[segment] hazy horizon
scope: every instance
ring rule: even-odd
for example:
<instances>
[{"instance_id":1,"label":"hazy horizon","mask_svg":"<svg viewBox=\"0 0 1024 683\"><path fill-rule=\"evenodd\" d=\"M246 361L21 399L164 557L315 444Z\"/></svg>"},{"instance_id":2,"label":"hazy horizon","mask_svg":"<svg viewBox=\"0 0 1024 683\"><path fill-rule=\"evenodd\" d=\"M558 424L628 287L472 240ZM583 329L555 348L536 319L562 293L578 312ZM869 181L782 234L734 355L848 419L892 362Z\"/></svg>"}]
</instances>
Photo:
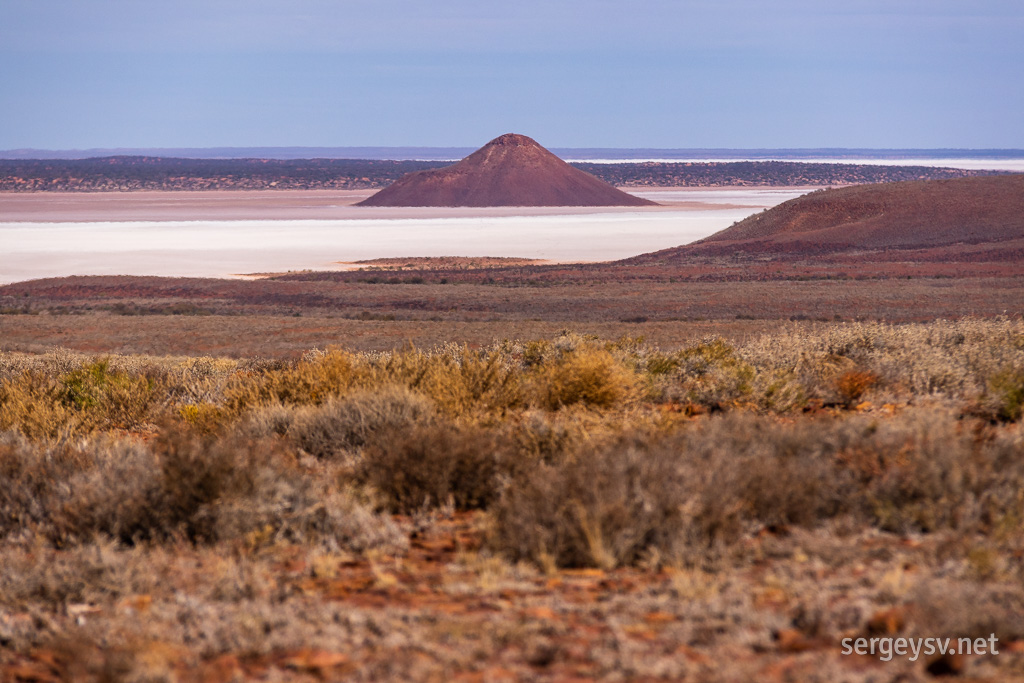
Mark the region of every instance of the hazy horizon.
<instances>
[{"instance_id":1,"label":"hazy horizon","mask_svg":"<svg viewBox=\"0 0 1024 683\"><path fill-rule=\"evenodd\" d=\"M1018 161L1024 158L1024 149L918 148L794 148L784 149L762 148L710 148L550 147L550 151L568 161L610 162L639 161L686 161L802 160L815 162L845 160L851 163L892 162L907 162L931 160L965 160L1004 159ZM288 160L316 158L456 161L464 157L483 145L473 146L355 146L320 147L296 146L129 148L46 149L40 148L0 149L0 160L55 159L79 159L108 156L155 156L209 159L265 158Z\"/></svg>"}]
</instances>

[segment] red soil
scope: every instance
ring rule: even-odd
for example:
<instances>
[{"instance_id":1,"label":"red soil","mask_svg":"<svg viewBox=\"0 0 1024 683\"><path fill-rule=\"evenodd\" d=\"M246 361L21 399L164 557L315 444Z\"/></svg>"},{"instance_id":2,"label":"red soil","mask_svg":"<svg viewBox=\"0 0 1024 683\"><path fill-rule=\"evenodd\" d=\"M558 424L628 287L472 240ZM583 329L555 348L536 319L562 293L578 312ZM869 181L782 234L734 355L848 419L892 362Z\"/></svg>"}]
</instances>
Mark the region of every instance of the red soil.
<instances>
[{"instance_id":1,"label":"red soil","mask_svg":"<svg viewBox=\"0 0 1024 683\"><path fill-rule=\"evenodd\" d=\"M477 207L500 206L646 206L656 203L623 192L591 175L570 166L530 138L516 134L506 134L497 138L456 164L444 168L410 173L359 204L363 206L466 206Z\"/></svg>"}]
</instances>

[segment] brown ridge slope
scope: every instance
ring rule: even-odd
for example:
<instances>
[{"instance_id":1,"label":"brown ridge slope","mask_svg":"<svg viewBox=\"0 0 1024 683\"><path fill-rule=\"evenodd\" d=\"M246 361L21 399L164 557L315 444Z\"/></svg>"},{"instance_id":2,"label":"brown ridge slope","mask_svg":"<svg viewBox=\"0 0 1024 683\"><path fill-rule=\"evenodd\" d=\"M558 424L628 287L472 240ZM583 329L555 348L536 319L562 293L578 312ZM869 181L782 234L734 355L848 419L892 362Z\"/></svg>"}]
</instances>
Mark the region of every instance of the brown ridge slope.
<instances>
[{"instance_id":1,"label":"brown ridge slope","mask_svg":"<svg viewBox=\"0 0 1024 683\"><path fill-rule=\"evenodd\" d=\"M591 175L570 166L529 137L516 134L505 134L489 142L483 147L454 165L438 169L410 173L362 202L360 206L456 206L479 207L510 206L642 206L656 203L623 192Z\"/></svg>"},{"instance_id":2,"label":"brown ridge slope","mask_svg":"<svg viewBox=\"0 0 1024 683\"><path fill-rule=\"evenodd\" d=\"M642 262L674 260L682 257L742 252L806 255L856 250L923 249L1024 240L1024 174L864 185L812 192L745 219L722 231L692 244L644 255L630 260Z\"/></svg>"}]
</instances>

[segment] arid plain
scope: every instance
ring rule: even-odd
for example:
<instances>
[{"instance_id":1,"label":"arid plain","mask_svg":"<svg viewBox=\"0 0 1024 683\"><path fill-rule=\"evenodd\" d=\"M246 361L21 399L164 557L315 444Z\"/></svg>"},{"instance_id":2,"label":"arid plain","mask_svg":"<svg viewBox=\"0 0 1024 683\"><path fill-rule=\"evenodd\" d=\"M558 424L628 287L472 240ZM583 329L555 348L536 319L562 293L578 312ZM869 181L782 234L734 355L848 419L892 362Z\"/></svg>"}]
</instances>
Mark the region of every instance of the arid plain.
<instances>
[{"instance_id":1,"label":"arid plain","mask_svg":"<svg viewBox=\"0 0 1024 683\"><path fill-rule=\"evenodd\" d=\"M425 253L414 240L355 264L340 249L316 255L333 268L233 279L109 275L48 278L0 286L0 666L11 680L624 680L925 680L942 675L994 681L1024 677L1023 503L1024 271L1012 229L999 240L810 249L809 238L771 241L745 223L738 234L760 237L676 250L687 238L635 249L624 231L614 259L538 258L525 250L458 252ZM664 206L639 208L359 208L366 191L173 192L0 194L3 222L355 221L371 212L382 221L561 219L714 216L722 229L753 214L776 225L803 215L857 222L857 210L874 202L903 202L935 187L910 184L867 199L834 188L762 215L761 210L817 188L663 188L641 191ZM844 637L998 637L999 656L939 655L893 659L843 654ZM1018 224L992 211L1000 229Z\"/></svg>"}]
</instances>

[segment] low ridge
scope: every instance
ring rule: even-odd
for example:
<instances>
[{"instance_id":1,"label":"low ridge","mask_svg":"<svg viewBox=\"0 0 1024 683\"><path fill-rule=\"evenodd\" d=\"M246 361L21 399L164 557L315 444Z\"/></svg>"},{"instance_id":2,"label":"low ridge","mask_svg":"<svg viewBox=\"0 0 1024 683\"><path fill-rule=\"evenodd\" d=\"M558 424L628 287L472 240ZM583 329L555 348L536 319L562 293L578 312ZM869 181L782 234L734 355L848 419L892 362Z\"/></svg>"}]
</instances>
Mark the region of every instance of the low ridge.
<instances>
[{"instance_id":1,"label":"low ridge","mask_svg":"<svg viewBox=\"0 0 1024 683\"><path fill-rule=\"evenodd\" d=\"M625 193L589 174L570 166L529 137L511 133L500 136L454 165L443 168L410 173L360 203L361 206L455 206L478 207L513 206L643 206L657 203Z\"/></svg>"},{"instance_id":2,"label":"low ridge","mask_svg":"<svg viewBox=\"0 0 1024 683\"><path fill-rule=\"evenodd\" d=\"M1024 239L1024 174L864 185L812 192L751 216L726 229L692 244L643 255L629 260L635 262L670 261L695 256L745 252L797 256L829 252L898 249L902 250L1009 242Z\"/></svg>"}]
</instances>

